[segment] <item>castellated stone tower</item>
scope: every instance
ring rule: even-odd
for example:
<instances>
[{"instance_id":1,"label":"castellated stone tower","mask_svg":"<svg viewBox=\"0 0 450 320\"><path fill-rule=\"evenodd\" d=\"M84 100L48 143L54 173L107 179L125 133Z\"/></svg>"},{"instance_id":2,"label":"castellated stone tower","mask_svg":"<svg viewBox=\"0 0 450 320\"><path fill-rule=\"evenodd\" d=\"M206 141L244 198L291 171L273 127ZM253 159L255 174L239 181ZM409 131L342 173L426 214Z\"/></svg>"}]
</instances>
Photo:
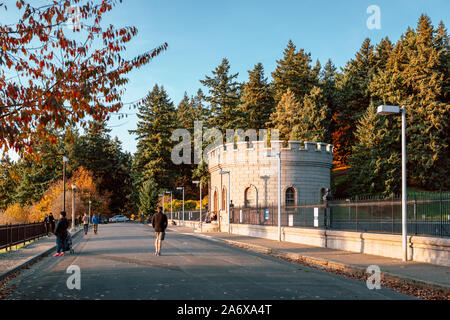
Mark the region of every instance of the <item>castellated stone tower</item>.
<instances>
[{"instance_id":1,"label":"castellated stone tower","mask_svg":"<svg viewBox=\"0 0 450 320\"><path fill-rule=\"evenodd\" d=\"M316 203L321 200L326 191L330 186L330 177L333 158L333 146L325 143L290 141L287 147L283 147L283 141L271 141L271 148L265 148L265 141L255 141L253 142L239 142L235 144L220 145L208 153L208 167L211 177L209 196L210 210L220 215L225 212L227 207L228 181L228 175L221 175L218 171L229 171L231 176L231 202L236 207L247 207L264 209L265 206L278 205L278 157L267 157L268 152L276 153L281 152L281 205L298 205L306 203Z\"/></svg>"}]
</instances>

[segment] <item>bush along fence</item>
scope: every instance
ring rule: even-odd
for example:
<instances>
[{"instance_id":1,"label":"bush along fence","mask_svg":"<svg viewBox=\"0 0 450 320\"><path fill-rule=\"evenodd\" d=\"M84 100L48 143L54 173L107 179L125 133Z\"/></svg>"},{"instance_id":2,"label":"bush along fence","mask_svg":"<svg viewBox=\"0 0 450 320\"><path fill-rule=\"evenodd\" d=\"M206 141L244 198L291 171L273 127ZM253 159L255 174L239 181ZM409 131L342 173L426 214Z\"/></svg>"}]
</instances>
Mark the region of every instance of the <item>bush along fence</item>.
<instances>
[{"instance_id":1,"label":"bush along fence","mask_svg":"<svg viewBox=\"0 0 450 320\"><path fill-rule=\"evenodd\" d=\"M385 199L371 197L348 199L335 199L318 203L305 203L294 206L281 206L281 226L330 229L348 231L401 234L401 196L392 196L391 198ZM446 192L442 193L426 193L409 196L407 203L407 227L409 235L422 235L440 237L450 237L450 193ZM248 224L278 226L278 209L276 204L261 208L251 208L233 207L230 211L230 219L232 223L241 224Z\"/></svg>"},{"instance_id":2,"label":"bush along fence","mask_svg":"<svg viewBox=\"0 0 450 320\"><path fill-rule=\"evenodd\" d=\"M25 245L27 241L28 242L47 236L47 230L44 222L37 223L15 224L0 225L0 250L5 249L7 250L12 248L13 246L17 246L21 244ZM48 226L48 233L51 234L52 232L51 228L52 227ZM71 219L68 219L69 225L69 230L71 225ZM76 219L76 224L80 223Z\"/></svg>"}]
</instances>

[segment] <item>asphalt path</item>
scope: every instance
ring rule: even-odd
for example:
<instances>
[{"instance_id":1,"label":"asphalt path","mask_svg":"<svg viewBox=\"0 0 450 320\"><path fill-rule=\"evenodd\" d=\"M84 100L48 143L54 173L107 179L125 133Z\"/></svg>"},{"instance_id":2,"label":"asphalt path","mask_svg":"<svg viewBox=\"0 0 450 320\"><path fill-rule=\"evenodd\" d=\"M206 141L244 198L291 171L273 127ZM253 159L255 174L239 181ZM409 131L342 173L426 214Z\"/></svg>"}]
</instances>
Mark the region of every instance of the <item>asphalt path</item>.
<instances>
[{"instance_id":1,"label":"asphalt path","mask_svg":"<svg viewBox=\"0 0 450 320\"><path fill-rule=\"evenodd\" d=\"M82 235L74 239L75 254L62 257L46 257L7 283L13 292L5 299L93 300L97 299L104 300L245 300L354 299L412 299L410 297L386 288L379 290L369 290L364 282L359 281L292 263L269 256L207 239L195 234L191 230L178 227L168 228L160 257L154 255L154 231L146 225L131 223L119 223L99 226L99 232L96 236L91 229L87 236ZM71 266L79 266L81 290L68 288L67 281L73 274L66 271Z\"/></svg>"}]
</instances>

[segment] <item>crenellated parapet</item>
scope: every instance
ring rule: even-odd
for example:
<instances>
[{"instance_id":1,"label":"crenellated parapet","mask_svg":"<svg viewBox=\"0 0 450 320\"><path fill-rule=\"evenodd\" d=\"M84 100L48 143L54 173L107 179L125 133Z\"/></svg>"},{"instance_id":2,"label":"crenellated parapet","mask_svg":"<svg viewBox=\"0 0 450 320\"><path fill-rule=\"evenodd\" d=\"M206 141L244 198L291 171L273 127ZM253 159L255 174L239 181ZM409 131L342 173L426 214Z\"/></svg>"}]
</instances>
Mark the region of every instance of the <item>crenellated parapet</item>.
<instances>
[{"instance_id":1,"label":"crenellated parapet","mask_svg":"<svg viewBox=\"0 0 450 320\"><path fill-rule=\"evenodd\" d=\"M265 141L255 141L253 142L242 142L220 145L209 152L207 157L210 168L220 165L267 165L273 162L272 158L267 157L268 152L276 153L281 152L281 161L301 164L324 166L331 167L333 159L333 146L330 144L313 142L291 141L286 143L282 141L271 141L271 147L267 147Z\"/></svg>"}]
</instances>

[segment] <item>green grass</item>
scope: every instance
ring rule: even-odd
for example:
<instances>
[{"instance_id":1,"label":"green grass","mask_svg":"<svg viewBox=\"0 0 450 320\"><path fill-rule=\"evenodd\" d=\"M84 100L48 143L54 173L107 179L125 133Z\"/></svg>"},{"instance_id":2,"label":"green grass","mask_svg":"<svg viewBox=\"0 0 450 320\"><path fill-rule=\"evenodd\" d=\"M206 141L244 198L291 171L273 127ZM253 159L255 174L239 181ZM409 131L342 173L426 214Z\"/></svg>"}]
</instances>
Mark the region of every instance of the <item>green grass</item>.
<instances>
[{"instance_id":1,"label":"green grass","mask_svg":"<svg viewBox=\"0 0 450 320\"><path fill-rule=\"evenodd\" d=\"M8 252L11 251L17 251L27 247L29 245L35 241L33 240L31 241L29 241L24 244L23 243L16 245L18 246L13 246L10 248L8 248ZM2 254L7 252L6 249L1 249L0 252L0 254Z\"/></svg>"}]
</instances>

